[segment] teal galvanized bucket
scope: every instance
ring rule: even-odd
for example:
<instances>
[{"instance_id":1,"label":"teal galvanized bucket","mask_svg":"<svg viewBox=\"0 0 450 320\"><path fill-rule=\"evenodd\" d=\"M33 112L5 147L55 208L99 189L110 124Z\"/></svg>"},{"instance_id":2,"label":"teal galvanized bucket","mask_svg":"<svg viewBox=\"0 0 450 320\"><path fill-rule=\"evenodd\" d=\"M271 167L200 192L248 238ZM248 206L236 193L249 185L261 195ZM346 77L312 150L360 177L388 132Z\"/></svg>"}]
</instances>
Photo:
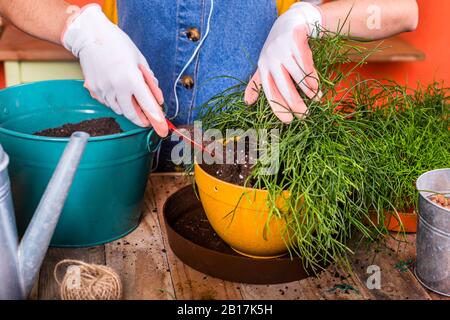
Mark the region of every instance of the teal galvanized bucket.
<instances>
[{"instance_id":1,"label":"teal galvanized bucket","mask_svg":"<svg viewBox=\"0 0 450 320\"><path fill-rule=\"evenodd\" d=\"M81 247L99 245L118 239L134 230L139 224L148 175L152 163L153 153L159 146L160 141L153 130L139 128L130 122L94 100L84 88L81 81L48 81L16 86L0 91L0 142L10 158L9 174L11 179L18 229L23 233L33 214L69 139L33 136L35 132L50 128L58 127L66 123L75 123L90 119L105 117L114 117L123 129L124 133L90 139L76 175L53 238L50 245L61 247Z\"/></svg>"}]
</instances>

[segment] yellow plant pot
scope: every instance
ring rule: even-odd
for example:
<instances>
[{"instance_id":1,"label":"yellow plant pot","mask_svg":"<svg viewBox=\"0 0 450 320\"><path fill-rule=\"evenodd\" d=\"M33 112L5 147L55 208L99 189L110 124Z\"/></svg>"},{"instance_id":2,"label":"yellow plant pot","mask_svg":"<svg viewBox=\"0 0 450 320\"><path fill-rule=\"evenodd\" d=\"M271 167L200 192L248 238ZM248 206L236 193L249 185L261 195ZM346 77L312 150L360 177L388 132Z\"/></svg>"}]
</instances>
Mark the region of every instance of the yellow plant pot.
<instances>
[{"instance_id":1,"label":"yellow plant pot","mask_svg":"<svg viewBox=\"0 0 450 320\"><path fill-rule=\"evenodd\" d=\"M285 220L274 216L269 219L269 209L267 205L268 191L241 187L218 179L210 175L202 169L200 165L195 164L195 178L202 204L210 223L218 235L238 253L250 257L267 259L282 256L287 252L286 224ZM285 201L281 198L277 207L282 208Z\"/></svg>"}]
</instances>

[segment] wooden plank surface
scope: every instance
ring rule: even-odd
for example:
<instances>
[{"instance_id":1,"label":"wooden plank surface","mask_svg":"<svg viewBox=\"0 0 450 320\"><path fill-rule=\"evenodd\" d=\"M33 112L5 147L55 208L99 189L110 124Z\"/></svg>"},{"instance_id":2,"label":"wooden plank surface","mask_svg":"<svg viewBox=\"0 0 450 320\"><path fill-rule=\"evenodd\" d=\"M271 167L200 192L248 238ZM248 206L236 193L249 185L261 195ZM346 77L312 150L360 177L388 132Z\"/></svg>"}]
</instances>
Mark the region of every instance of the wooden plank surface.
<instances>
[{"instance_id":1,"label":"wooden plank surface","mask_svg":"<svg viewBox=\"0 0 450 320\"><path fill-rule=\"evenodd\" d=\"M357 249L354 256L351 259L353 269L356 275L362 282L366 283L370 275L368 274L369 266L375 266L379 268L380 272L381 288L370 290L370 293L375 300L432 300L427 292L419 283L407 266L402 257L398 256L396 251L391 249L383 243L375 243L371 244L361 244Z\"/></svg>"},{"instance_id":2,"label":"wooden plank surface","mask_svg":"<svg viewBox=\"0 0 450 320\"><path fill-rule=\"evenodd\" d=\"M72 54L60 45L37 39L23 32L11 25L7 25L0 39L0 61L32 60L45 61L75 61L76 59Z\"/></svg>"},{"instance_id":3,"label":"wooden plank surface","mask_svg":"<svg viewBox=\"0 0 450 320\"><path fill-rule=\"evenodd\" d=\"M76 259L108 265L118 271L124 286L124 299L185 299L190 300L213 299L246 299L250 300L273 299L305 300L309 299L330 300L357 300L412 299L425 300L446 298L429 292L421 286L413 274L411 269L415 256L415 235L407 235L402 238L392 236L381 242L369 244L363 242L353 246L356 254L350 259L352 269L351 273L333 266L320 273L319 276L284 284L270 285L253 285L223 281L201 273L182 263L174 254L169 246L163 221L163 205L168 197L176 191L192 182L192 178L181 175L153 175L146 193L145 210L142 222L134 232L124 238L104 246L87 249L50 249L41 271L38 292L32 295L41 299L59 299L59 293L57 285L53 278L53 268L56 263L64 258ZM366 283L370 275L368 268L375 265L379 267L381 278L381 289L369 289Z\"/></svg>"},{"instance_id":4,"label":"wooden plank surface","mask_svg":"<svg viewBox=\"0 0 450 320\"><path fill-rule=\"evenodd\" d=\"M39 300L39 275L37 275L37 279L35 280L35 284L34 284L28 297L28 300Z\"/></svg>"},{"instance_id":5,"label":"wooden plank surface","mask_svg":"<svg viewBox=\"0 0 450 320\"><path fill-rule=\"evenodd\" d=\"M104 246L97 246L97 247L74 249L50 248L42 266L39 277L39 283L38 296L40 300L60 300L60 293L58 284L54 278L54 268L57 263L65 259L70 259L85 261L83 262L105 265L105 251ZM62 272L60 279L65 275Z\"/></svg>"},{"instance_id":6,"label":"wooden plank surface","mask_svg":"<svg viewBox=\"0 0 450 320\"><path fill-rule=\"evenodd\" d=\"M124 299L143 300L174 299L174 290L167 258L167 253L163 245L161 230L158 221L155 202L151 190L154 188L150 185L147 189L143 218L138 228L131 234L119 240L106 245L106 259L107 265L115 269L119 274L122 280L124 292Z\"/></svg>"},{"instance_id":7,"label":"wooden plank surface","mask_svg":"<svg viewBox=\"0 0 450 320\"><path fill-rule=\"evenodd\" d=\"M356 281L348 276L343 271L339 272L331 267L320 273L317 277L313 277L299 281L284 284L270 285L252 285L246 284L242 285L242 290L244 299L255 300L267 299L274 300L361 300L370 299L370 296L359 281Z\"/></svg>"},{"instance_id":8,"label":"wooden plank surface","mask_svg":"<svg viewBox=\"0 0 450 320\"><path fill-rule=\"evenodd\" d=\"M196 300L227 299L243 299L238 285L208 276L197 271L182 263L173 253L169 246L164 226L162 209L165 201L169 196L181 188L191 183L191 177L181 176L171 176L163 175L161 176L155 176L151 178L151 183L154 196L156 201L159 220L163 234L164 243L167 251L167 255L170 267L170 271L175 289L175 297L178 299Z\"/></svg>"},{"instance_id":9,"label":"wooden plank surface","mask_svg":"<svg viewBox=\"0 0 450 320\"><path fill-rule=\"evenodd\" d=\"M412 275L416 256L415 249L415 245L416 235L414 234L398 235L400 234L393 234L392 237L387 238L386 243L387 247L395 251L398 258L398 262L396 264L396 269L403 269L406 267ZM432 300L446 300L450 301L450 297L446 297L442 295L437 294L432 291L422 287L428 294Z\"/></svg>"}]
</instances>

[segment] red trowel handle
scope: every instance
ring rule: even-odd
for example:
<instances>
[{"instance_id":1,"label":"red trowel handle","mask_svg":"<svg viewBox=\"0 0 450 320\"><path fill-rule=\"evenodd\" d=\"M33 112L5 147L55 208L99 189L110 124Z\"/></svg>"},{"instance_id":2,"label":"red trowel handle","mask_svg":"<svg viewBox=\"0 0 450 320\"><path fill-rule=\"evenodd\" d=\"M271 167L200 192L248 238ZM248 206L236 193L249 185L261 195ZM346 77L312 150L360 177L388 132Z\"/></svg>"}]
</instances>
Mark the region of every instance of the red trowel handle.
<instances>
[{"instance_id":1,"label":"red trowel handle","mask_svg":"<svg viewBox=\"0 0 450 320\"><path fill-rule=\"evenodd\" d=\"M169 129L177 135L187 141L192 145L198 149L211 155L212 156L213 156L212 152L209 151L200 144L195 141L188 136L184 134L168 119L166 119Z\"/></svg>"}]
</instances>

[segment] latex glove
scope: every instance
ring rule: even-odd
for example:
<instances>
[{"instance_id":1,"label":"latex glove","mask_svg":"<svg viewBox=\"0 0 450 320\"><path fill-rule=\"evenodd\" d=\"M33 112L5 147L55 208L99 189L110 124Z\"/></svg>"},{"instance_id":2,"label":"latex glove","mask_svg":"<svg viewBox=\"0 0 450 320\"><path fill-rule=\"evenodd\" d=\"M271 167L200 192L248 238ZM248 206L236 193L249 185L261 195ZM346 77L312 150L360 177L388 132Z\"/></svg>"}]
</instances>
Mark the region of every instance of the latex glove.
<instances>
[{"instance_id":1,"label":"latex glove","mask_svg":"<svg viewBox=\"0 0 450 320\"><path fill-rule=\"evenodd\" d=\"M261 53L258 63L258 69L247 87L245 94L245 102L250 105L255 103L258 98L261 84L272 109L278 118L285 123L290 123L293 119L293 114L301 119L307 112L307 107L297 90L295 84L303 91L308 98L320 98L318 75L314 67L313 57L308 42L308 36L317 37L319 32L316 26L321 26L323 18L319 7L303 2L295 4L285 13L279 17L272 28Z\"/></svg>"},{"instance_id":2,"label":"latex glove","mask_svg":"<svg viewBox=\"0 0 450 320\"><path fill-rule=\"evenodd\" d=\"M66 29L63 33L61 39L64 46L80 59L81 66L85 77L85 86L94 98L113 109L118 114L123 115L138 126L147 127L151 125L160 136L164 137L168 135L168 128L161 106L164 102L162 91L158 88L158 83L145 58L130 38L104 15L99 5L93 4L85 6L75 17L69 18Z\"/></svg>"}]
</instances>

